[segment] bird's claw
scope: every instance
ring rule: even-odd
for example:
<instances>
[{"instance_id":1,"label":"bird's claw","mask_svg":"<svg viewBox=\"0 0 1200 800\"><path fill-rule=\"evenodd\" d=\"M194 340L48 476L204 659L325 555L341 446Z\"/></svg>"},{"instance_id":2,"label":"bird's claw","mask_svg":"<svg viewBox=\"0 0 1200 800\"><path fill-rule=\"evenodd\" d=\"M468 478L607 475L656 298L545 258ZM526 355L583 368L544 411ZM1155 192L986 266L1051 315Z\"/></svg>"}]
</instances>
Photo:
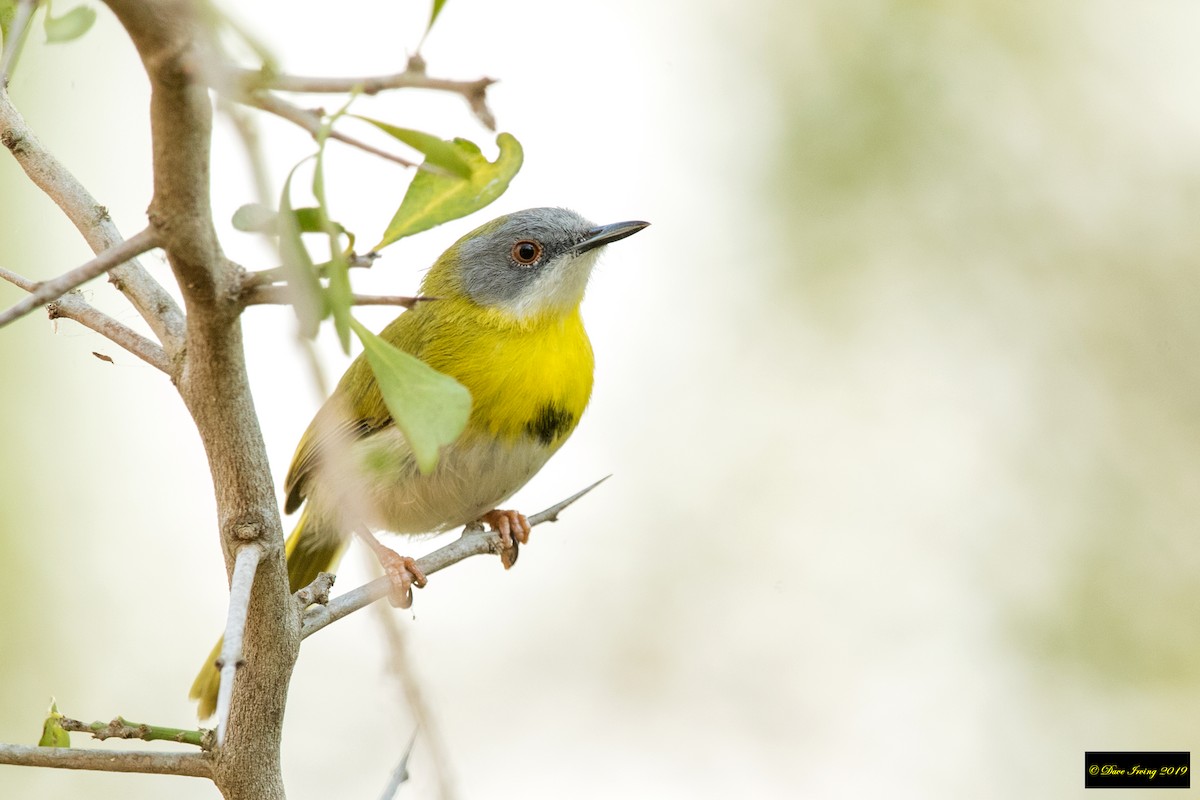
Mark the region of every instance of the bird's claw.
<instances>
[{"instance_id":1,"label":"bird's claw","mask_svg":"<svg viewBox=\"0 0 1200 800\"><path fill-rule=\"evenodd\" d=\"M412 557L402 556L386 548L384 552L379 552L379 560L392 584L392 588L389 594L389 601L392 606L398 608L410 608L413 602L412 585L422 589L427 584L427 579Z\"/></svg>"},{"instance_id":2,"label":"bird's claw","mask_svg":"<svg viewBox=\"0 0 1200 800\"><path fill-rule=\"evenodd\" d=\"M528 544L531 528L527 518L522 514L514 510L504 510L496 509L485 514L480 518L480 522L486 522L500 535L502 547L500 554L505 569L509 569L516 563L519 550L519 544Z\"/></svg>"}]
</instances>

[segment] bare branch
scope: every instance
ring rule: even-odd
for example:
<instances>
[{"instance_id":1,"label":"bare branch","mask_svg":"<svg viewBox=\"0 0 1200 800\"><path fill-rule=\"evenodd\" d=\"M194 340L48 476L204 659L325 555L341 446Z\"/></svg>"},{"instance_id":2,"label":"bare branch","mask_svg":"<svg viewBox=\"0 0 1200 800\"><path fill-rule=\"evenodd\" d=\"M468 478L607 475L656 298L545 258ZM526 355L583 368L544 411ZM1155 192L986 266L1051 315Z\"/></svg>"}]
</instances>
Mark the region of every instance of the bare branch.
<instances>
[{"instance_id":1,"label":"bare branch","mask_svg":"<svg viewBox=\"0 0 1200 800\"><path fill-rule=\"evenodd\" d=\"M171 363L164 349L159 345L88 304L77 291L71 291L46 306L49 318L53 320L61 318L73 320L98 333L166 374L171 375ZM33 291L39 284L13 272L0 268L0 278L27 291Z\"/></svg>"},{"instance_id":2,"label":"bare branch","mask_svg":"<svg viewBox=\"0 0 1200 800\"><path fill-rule=\"evenodd\" d=\"M321 115L314 111L300 108L289 103L274 95L264 92L258 92L246 95L243 99L248 104L292 122L307 131L316 139L321 127ZM417 163L403 158L373 146L335 130L329 130L328 138L337 140L406 167L418 167Z\"/></svg>"},{"instance_id":3,"label":"bare branch","mask_svg":"<svg viewBox=\"0 0 1200 800\"><path fill-rule=\"evenodd\" d=\"M257 286L250 289L244 296L244 302L246 306L267 304L282 305L288 305L292 303L294 298L291 288L287 286ZM421 302L433 299L421 296L387 296L351 294L351 305L389 305L410 308Z\"/></svg>"},{"instance_id":4,"label":"bare branch","mask_svg":"<svg viewBox=\"0 0 1200 800\"><path fill-rule=\"evenodd\" d=\"M7 91L0 84L0 140L12 153L31 180L55 202L81 233L94 253L103 253L124 240L104 209L73 175L46 149L28 128L23 118L10 101ZM164 288L135 260L109 271L109 279L132 303L151 328L168 353L174 354L182 347L184 338L184 320L181 310Z\"/></svg>"},{"instance_id":5,"label":"bare branch","mask_svg":"<svg viewBox=\"0 0 1200 800\"><path fill-rule=\"evenodd\" d=\"M475 523L465 527L459 539L415 561L417 568L427 576L472 556L488 553L499 554L503 548L500 535L497 531L484 529ZM307 637L330 624L388 595L394 586L388 577L381 577L342 595L326 606L314 609L304 617L302 637ZM544 522L555 522L562 511L602 483L610 476L606 477L555 505L527 518L531 527Z\"/></svg>"},{"instance_id":6,"label":"bare branch","mask_svg":"<svg viewBox=\"0 0 1200 800\"><path fill-rule=\"evenodd\" d=\"M248 544L238 550L231 580L229 608L222 649L217 663L220 671L220 682L217 705L217 744L222 746L227 730L235 675L242 662L242 647L252 588L262 550L258 545Z\"/></svg>"},{"instance_id":7,"label":"bare branch","mask_svg":"<svg viewBox=\"0 0 1200 800\"><path fill-rule=\"evenodd\" d=\"M117 751L93 750L0 744L0 764L47 767L69 769L173 775L208 778L212 777L212 761L208 755L199 753L168 753L145 751Z\"/></svg>"},{"instance_id":8,"label":"bare branch","mask_svg":"<svg viewBox=\"0 0 1200 800\"><path fill-rule=\"evenodd\" d=\"M346 93L357 91L370 96L386 90L415 88L454 93L462 96L482 123L491 130L495 130L495 119L487 105L486 91L496 80L487 77L466 81L460 81L430 77L425 73L424 64L420 59L411 59L405 71L391 75L350 78L310 77L239 70L234 75L238 83L250 93L267 89L296 93Z\"/></svg>"},{"instance_id":9,"label":"bare branch","mask_svg":"<svg viewBox=\"0 0 1200 800\"><path fill-rule=\"evenodd\" d=\"M0 313L0 327L7 325L38 307L56 299L86 282L107 272L156 247L158 243L158 235L153 227L148 227L132 237L100 253L92 260L77 268L50 280L38 283L30 290L30 294L5 312Z\"/></svg>"},{"instance_id":10,"label":"bare branch","mask_svg":"<svg viewBox=\"0 0 1200 800\"><path fill-rule=\"evenodd\" d=\"M159 345L86 303L76 291L65 295L47 306L50 319L64 318L73 320L98 333L167 375L173 376L172 364L164 349Z\"/></svg>"}]
</instances>

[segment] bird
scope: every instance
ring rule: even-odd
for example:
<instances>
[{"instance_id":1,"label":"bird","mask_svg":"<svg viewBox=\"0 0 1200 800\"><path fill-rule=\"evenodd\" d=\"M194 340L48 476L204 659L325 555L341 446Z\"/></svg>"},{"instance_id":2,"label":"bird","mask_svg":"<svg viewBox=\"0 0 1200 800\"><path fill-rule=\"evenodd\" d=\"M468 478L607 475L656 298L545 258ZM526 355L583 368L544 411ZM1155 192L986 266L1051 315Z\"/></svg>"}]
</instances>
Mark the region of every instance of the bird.
<instances>
[{"instance_id":1,"label":"bird","mask_svg":"<svg viewBox=\"0 0 1200 800\"><path fill-rule=\"evenodd\" d=\"M370 364L361 353L350 366L301 437L285 481L285 513L304 508L285 545L290 591L306 587L322 572L332 572L355 533L371 548L393 582L392 603L406 608L411 601L410 585L423 586L426 581L411 558L401 556L375 539L374 531L413 535L434 534L473 522L487 523L501 535L505 568L515 562L517 543L527 543L530 529L524 514L497 508L530 480L573 432L590 400L595 358L579 310L593 268L604 247L647 228L647 221L627 221L598 226L566 208L542 207L513 212L484 224L459 239L436 260L421 282L420 296L428 299L405 311L379 333L380 338L460 382L471 394L471 410L463 433L442 449L434 469L423 474L405 437L391 417ZM214 712L220 675L215 665L220 641L189 691L202 720Z\"/></svg>"}]
</instances>

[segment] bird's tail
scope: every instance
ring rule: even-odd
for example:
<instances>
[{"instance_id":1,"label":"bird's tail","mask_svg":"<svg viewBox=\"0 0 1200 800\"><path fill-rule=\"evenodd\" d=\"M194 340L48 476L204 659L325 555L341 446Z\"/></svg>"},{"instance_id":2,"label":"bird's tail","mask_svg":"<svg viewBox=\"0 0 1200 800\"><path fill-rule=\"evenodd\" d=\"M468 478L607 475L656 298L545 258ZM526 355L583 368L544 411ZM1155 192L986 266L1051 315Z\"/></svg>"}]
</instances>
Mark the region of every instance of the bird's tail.
<instances>
[{"instance_id":1,"label":"bird's tail","mask_svg":"<svg viewBox=\"0 0 1200 800\"><path fill-rule=\"evenodd\" d=\"M322 571L332 571L339 560L347 543L344 537L337 535L321 535L309 528L308 510L306 507L286 543L286 553L290 592L295 592L311 583ZM216 665L224 639L217 642L205 664L197 676L189 692L189 698L198 701L198 717L204 720L215 712L220 675Z\"/></svg>"}]
</instances>

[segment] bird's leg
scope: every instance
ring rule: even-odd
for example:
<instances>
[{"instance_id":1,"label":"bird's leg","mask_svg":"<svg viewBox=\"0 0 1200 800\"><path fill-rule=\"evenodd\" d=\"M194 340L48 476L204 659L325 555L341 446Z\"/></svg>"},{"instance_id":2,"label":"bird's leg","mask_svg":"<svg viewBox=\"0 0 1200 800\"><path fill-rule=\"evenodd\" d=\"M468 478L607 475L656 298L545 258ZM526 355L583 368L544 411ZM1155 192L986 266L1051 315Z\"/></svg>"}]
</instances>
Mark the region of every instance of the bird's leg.
<instances>
[{"instance_id":1,"label":"bird's leg","mask_svg":"<svg viewBox=\"0 0 1200 800\"><path fill-rule=\"evenodd\" d=\"M500 534L503 549L500 554L505 569L511 568L516 562L518 555L518 543L524 544L528 543L531 527L524 515L514 510L505 510L495 509L483 515L479 521L487 523Z\"/></svg>"},{"instance_id":2,"label":"bird's leg","mask_svg":"<svg viewBox=\"0 0 1200 800\"><path fill-rule=\"evenodd\" d=\"M411 557L402 556L378 541L374 534L364 527L359 527L355 531L365 543L371 548L393 585L389 600L392 606L398 608L409 608L413 601L411 586L416 585L419 589L426 585L427 579Z\"/></svg>"}]
</instances>

